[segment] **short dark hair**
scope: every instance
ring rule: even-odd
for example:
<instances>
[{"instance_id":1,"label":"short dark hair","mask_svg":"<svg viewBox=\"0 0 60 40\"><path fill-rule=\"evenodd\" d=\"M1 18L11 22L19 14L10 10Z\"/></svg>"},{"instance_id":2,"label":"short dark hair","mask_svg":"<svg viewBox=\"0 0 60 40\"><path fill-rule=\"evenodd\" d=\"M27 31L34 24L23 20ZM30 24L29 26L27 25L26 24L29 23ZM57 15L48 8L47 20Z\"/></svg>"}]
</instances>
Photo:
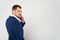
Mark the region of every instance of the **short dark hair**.
<instances>
[{"instance_id":1,"label":"short dark hair","mask_svg":"<svg viewBox=\"0 0 60 40\"><path fill-rule=\"evenodd\" d=\"M21 10L22 7L19 5L13 5L12 10L16 10L18 6Z\"/></svg>"}]
</instances>

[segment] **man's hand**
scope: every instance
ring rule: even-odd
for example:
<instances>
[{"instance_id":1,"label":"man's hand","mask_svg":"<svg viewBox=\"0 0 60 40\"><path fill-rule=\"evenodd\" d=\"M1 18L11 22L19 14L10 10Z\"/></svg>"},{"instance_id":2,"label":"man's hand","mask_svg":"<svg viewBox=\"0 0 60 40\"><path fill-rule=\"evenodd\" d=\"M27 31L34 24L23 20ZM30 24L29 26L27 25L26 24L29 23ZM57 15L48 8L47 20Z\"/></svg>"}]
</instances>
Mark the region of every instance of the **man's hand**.
<instances>
[{"instance_id":1,"label":"man's hand","mask_svg":"<svg viewBox=\"0 0 60 40\"><path fill-rule=\"evenodd\" d=\"M24 23L25 22L23 17L21 17L21 22Z\"/></svg>"}]
</instances>

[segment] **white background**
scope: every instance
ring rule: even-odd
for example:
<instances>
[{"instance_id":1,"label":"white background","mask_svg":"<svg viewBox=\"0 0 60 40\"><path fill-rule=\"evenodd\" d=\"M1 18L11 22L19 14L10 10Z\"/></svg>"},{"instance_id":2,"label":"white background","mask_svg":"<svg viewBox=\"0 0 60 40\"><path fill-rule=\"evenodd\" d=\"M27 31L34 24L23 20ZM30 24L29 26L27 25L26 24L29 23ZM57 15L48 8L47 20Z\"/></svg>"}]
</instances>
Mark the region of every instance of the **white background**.
<instances>
[{"instance_id":1,"label":"white background","mask_svg":"<svg viewBox=\"0 0 60 40\"><path fill-rule=\"evenodd\" d=\"M25 19L26 23L26 25L24 27L24 34L25 40L60 40L60 0L0 0L0 40L8 40L8 35L5 24L6 19L8 18L11 13L11 9L14 4L18 4L22 6L23 10L22 8L23 12L23 15Z\"/></svg>"}]
</instances>

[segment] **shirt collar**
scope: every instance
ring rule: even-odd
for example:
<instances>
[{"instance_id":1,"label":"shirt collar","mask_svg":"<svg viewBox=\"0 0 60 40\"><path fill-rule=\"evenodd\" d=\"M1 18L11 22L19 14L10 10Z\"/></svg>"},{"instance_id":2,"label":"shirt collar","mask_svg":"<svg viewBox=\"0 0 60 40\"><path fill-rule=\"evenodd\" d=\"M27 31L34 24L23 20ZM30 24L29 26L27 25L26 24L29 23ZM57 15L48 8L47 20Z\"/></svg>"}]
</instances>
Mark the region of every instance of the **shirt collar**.
<instances>
[{"instance_id":1,"label":"shirt collar","mask_svg":"<svg viewBox=\"0 0 60 40\"><path fill-rule=\"evenodd\" d=\"M15 15L11 14L11 16L15 17L17 20L21 22L21 20L17 17Z\"/></svg>"}]
</instances>

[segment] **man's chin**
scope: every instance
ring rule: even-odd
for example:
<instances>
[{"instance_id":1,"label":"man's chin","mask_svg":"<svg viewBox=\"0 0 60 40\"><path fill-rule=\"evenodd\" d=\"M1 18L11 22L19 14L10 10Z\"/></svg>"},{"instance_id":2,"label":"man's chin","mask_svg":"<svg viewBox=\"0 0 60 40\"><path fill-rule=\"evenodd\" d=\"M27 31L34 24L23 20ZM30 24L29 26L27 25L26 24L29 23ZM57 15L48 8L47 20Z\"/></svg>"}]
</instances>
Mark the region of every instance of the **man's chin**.
<instances>
[{"instance_id":1,"label":"man's chin","mask_svg":"<svg viewBox=\"0 0 60 40\"><path fill-rule=\"evenodd\" d=\"M19 17L22 17L22 15L19 15Z\"/></svg>"},{"instance_id":2,"label":"man's chin","mask_svg":"<svg viewBox=\"0 0 60 40\"><path fill-rule=\"evenodd\" d=\"M21 16L16 16L19 18L21 18Z\"/></svg>"}]
</instances>

